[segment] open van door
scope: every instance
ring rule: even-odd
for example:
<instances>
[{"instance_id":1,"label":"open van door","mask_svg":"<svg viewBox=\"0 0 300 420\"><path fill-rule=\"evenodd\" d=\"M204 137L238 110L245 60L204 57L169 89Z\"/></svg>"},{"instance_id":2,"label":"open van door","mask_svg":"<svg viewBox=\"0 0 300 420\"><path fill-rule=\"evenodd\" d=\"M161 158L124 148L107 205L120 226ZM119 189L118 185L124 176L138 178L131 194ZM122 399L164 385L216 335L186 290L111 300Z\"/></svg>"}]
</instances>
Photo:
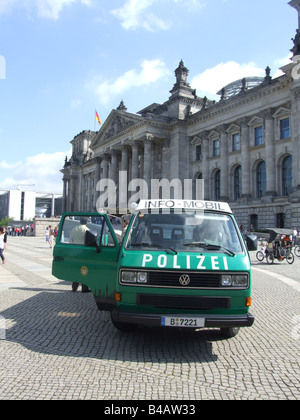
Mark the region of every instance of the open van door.
<instances>
[{"instance_id":1,"label":"open van door","mask_svg":"<svg viewBox=\"0 0 300 420\"><path fill-rule=\"evenodd\" d=\"M86 285L94 295L98 308L102 310L111 310L115 305L115 300L114 296L116 283L118 272L118 258L120 246L116 235L107 214L91 213L64 213L62 217L53 253L52 274L59 279L67 281L80 283Z\"/></svg>"}]
</instances>

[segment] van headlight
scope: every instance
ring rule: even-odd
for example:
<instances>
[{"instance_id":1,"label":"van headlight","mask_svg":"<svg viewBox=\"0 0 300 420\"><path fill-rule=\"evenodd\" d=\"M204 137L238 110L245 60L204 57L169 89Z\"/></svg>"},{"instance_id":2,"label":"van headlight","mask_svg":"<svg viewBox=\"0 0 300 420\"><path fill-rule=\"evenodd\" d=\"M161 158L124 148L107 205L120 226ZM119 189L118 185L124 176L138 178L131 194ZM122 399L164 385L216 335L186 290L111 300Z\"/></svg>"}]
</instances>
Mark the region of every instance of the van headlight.
<instances>
[{"instance_id":1,"label":"van headlight","mask_svg":"<svg viewBox=\"0 0 300 420\"><path fill-rule=\"evenodd\" d=\"M147 284L148 280L148 274L147 272L131 271L122 271L121 274L121 282L123 283L136 284L134 283L143 284Z\"/></svg>"},{"instance_id":2,"label":"van headlight","mask_svg":"<svg viewBox=\"0 0 300 420\"><path fill-rule=\"evenodd\" d=\"M248 275L241 274L239 275L222 275L221 278L221 286L224 287L233 287L248 288L249 284L248 277Z\"/></svg>"}]
</instances>

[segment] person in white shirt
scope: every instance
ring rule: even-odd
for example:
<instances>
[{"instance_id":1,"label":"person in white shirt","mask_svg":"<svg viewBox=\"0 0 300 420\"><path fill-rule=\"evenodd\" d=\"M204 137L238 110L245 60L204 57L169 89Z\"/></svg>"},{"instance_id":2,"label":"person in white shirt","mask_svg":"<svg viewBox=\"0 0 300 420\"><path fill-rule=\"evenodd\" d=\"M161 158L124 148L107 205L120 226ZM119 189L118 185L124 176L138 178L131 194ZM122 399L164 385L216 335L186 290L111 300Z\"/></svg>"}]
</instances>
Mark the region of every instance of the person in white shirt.
<instances>
[{"instance_id":1,"label":"person in white shirt","mask_svg":"<svg viewBox=\"0 0 300 420\"><path fill-rule=\"evenodd\" d=\"M294 227L293 234L293 246L297 245L296 244L297 236L298 233L296 227Z\"/></svg>"},{"instance_id":2,"label":"person in white shirt","mask_svg":"<svg viewBox=\"0 0 300 420\"><path fill-rule=\"evenodd\" d=\"M5 232L5 228L2 226L0 226L0 255L3 265L5 262L5 258L3 253L4 251L7 247L7 234Z\"/></svg>"},{"instance_id":3,"label":"person in white shirt","mask_svg":"<svg viewBox=\"0 0 300 420\"><path fill-rule=\"evenodd\" d=\"M70 238L69 242L73 244L82 245L84 245L85 241L85 235L87 230L89 230L90 229L86 226L88 222L88 217L81 217L80 220L80 224L71 231Z\"/></svg>"}]
</instances>

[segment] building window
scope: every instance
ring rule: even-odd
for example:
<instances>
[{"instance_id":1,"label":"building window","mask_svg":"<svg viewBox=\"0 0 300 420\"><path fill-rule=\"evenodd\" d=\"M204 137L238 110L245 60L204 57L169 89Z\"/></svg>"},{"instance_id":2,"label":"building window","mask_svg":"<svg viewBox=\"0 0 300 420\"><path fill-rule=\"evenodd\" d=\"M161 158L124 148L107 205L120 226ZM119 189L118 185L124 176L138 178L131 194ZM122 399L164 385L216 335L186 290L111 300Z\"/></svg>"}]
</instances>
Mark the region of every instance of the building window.
<instances>
[{"instance_id":1,"label":"building window","mask_svg":"<svg viewBox=\"0 0 300 420\"><path fill-rule=\"evenodd\" d=\"M220 141L219 139L214 141L213 142L213 155L214 157L219 156L220 156Z\"/></svg>"},{"instance_id":2,"label":"building window","mask_svg":"<svg viewBox=\"0 0 300 420\"><path fill-rule=\"evenodd\" d=\"M261 125L260 127L256 127L255 130L255 146L258 146L263 144L263 128Z\"/></svg>"},{"instance_id":3,"label":"building window","mask_svg":"<svg viewBox=\"0 0 300 420\"><path fill-rule=\"evenodd\" d=\"M285 228L285 213L278 213L276 216L276 227L279 228L283 228L281 229Z\"/></svg>"},{"instance_id":4,"label":"building window","mask_svg":"<svg viewBox=\"0 0 300 420\"><path fill-rule=\"evenodd\" d=\"M240 149L240 134L238 133L232 135L232 150L235 151L239 151Z\"/></svg>"},{"instance_id":5,"label":"building window","mask_svg":"<svg viewBox=\"0 0 300 420\"><path fill-rule=\"evenodd\" d=\"M255 231L258 227L258 216L257 214L254 214L250 215L250 233L252 228Z\"/></svg>"},{"instance_id":6,"label":"building window","mask_svg":"<svg viewBox=\"0 0 300 420\"><path fill-rule=\"evenodd\" d=\"M201 145L197 145L196 148L196 161L198 161L202 160L202 156Z\"/></svg>"},{"instance_id":7,"label":"building window","mask_svg":"<svg viewBox=\"0 0 300 420\"><path fill-rule=\"evenodd\" d=\"M266 193L266 165L265 161L263 161L258 164L257 169L256 177L257 179L257 198L259 198L263 197Z\"/></svg>"},{"instance_id":8,"label":"building window","mask_svg":"<svg viewBox=\"0 0 300 420\"><path fill-rule=\"evenodd\" d=\"M236 168L234 172L234 199L237 200L241 197L242 193L242 170L241 166L240 166Z\"/></svg>"},{"instance_id":9,"label":"building window","mask_svg":"<svg viewBox=\"0 0 300 420\"><path fill-rule=\"evenodd\" d=\"M284 160L282 164L282 184L283 196L287 196L292 192L293 186L293 179L292 160L292 156L287 156Z\"/></svg>"},{"instance_id":10,"label":"building window","mask_svg":"<svg viewBox=\"0 0 300 420\"><path fill-rule=\"evenodd\" d=\"M215 175L215 189L214 187L215 193L215 200L218 201L220 200L221 194L220 192L221 188L220 182L221 178L221 172L222 171L218 170Z\"/></svg>"},{"instance_id":11,"label":"building window","mask_svg":"<svg viewBox=\"0 0 300 420\"><path fill-rule=\"evenodd\" d=\"M282 139L286 139L290 137L290 122L289 118L284 119L280 120L280 138Z\"/></svg>"}]
</instances>

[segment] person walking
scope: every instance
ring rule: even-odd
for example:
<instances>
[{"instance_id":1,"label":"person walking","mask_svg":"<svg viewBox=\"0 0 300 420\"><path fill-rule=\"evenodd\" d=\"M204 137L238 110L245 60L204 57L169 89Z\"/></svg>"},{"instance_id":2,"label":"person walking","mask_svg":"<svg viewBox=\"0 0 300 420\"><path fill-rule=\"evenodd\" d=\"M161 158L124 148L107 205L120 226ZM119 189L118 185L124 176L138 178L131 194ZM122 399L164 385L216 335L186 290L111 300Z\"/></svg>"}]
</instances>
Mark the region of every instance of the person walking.
<instances>
[{"instance_id":1,"label":"person walking","mask_svg":"<svg viewBox=\"0 0 300 420\"><path fill-rule=\"evenodd\" d=\"M297 227L294 227L293 232L293 245L295 248L297 239L298 232L296 228Z\"/></svg>"},{"instance_id":2,"label":"person walking","mask_svg":"<svg viewBox=\"0 0 300 420\"><path fill-rule=\"evenodd\" d=\"M48 244L49 242L49 227L47 226L44 233L45 237L45 240Z\"/></svg>"},{"instance_id":3,"label":"person walking","mask_svg":"<svg viewBox=\"0 0 300 420\"><path fill-rule=\"evenodd\" d=\"M49 227L49 243L51 249L53 247L54 239L54 231L51 225Z\"/></svg>"},{"instance_id":4,"label":"person walking","mask_svg":"<svg viewBox=\"0 0 300 420\"><path fill-rule=\"evenodd\" d=\"M7 247L7 234L5 232L5 228L2 226L0 226L0 255L3 265L5 262L5 258L3 253L4 251Z\"/></svg>"}]
</instances>

